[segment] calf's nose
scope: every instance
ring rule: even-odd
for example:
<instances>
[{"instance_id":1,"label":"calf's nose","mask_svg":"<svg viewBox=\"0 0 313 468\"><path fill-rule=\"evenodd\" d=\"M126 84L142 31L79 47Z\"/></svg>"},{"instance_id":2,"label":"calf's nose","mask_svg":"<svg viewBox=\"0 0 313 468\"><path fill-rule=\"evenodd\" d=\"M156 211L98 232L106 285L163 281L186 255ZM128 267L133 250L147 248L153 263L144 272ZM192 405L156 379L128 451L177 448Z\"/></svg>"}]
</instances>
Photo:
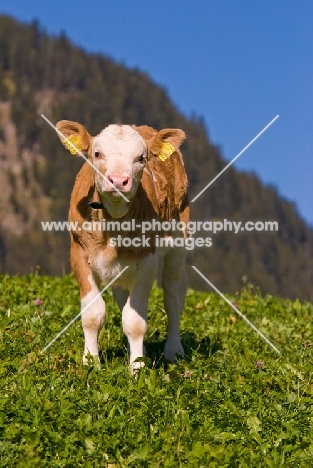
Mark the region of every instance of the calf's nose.
<instances>
[{"instance_id":1,"label":"calf's nose","mask_svg":"<svg viewBox=\"0 0 313 468\"><path fill-rule=\"evenodd\" d=\"M126 176L125 176L108 175L107 178L108 180L111 184L108 183L107 184L108 191L113 191L115 186L118 190L122 192L126 192L130 190L131 186L131 181L130 177ZM111 186L112 183L114 186L113 188L112 184Z\"/></svg>"}]
</instances>

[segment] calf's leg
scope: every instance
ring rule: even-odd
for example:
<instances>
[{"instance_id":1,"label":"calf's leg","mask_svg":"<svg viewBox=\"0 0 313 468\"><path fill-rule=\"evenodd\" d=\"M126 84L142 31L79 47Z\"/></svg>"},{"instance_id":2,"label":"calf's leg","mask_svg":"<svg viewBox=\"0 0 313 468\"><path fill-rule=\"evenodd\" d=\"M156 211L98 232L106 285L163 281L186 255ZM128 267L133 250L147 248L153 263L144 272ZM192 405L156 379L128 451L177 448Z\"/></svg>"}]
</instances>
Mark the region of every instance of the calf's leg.
<instances>
[{"instance_id":1,"label":"calf's leg","mask_svg":"<svg viewBox=\"0 0 313 468\"><path fill-rule=\"evenodd\" d=\"M126 303L129 296L129 292L119 287L114 287L113 290L113 295L117 303L120 310L122 311ZM130 346L128 341L127 345L127 349L129 356L130 354ZM143 354L146 354L146 349L144 345L143 348Z\"/></svg>"},{"instance_id":2,"label":"calf's leg","mask_svg":"<svg viewBox=\"0 0 313 468\"><path fill-rule=\"evenodd\" d=\"M165 255L164 260L164 266L162 280L162 284L164 291L164 305L168 318L168 335L164 350L164 354L165 358L171 361L176 361L176 355L184 356L184 351L180 341L179 332L180 315L184 307L186 291L187 291L187 280L185 272L185 268L186 250L183 248L175 248Z\"/></svg>"},{"instance_id":3,"label":"calf's leg","mask_svg":"<svg viewBox=\"0 0 313 468\"><path fill-rule=\"evenodd\" d=\"M83 249L79 245L73 244L71 251L71 260L72 268L78 282L80 289L82 320L82 324L84 333L85 341L83 358L83 362L87 364L87 356L89 353L93 356L98 356L98 337L105 318L105 302L100 294L99 284L93 275L91 270L85 257Z\"/></svg>"},{"instance_id":4,"label":"calf's leg","mask_svg":"<svg viewBox=\"0 0 313 468\"><path fill-rule=\"evenodd\" d=\"M148 300L155 276L157 263L156 255L148 255L150 256L140 261L138 265L136 275L129 289L129 296L126 303L123 308L122 315L122 320L123 330L128 339L130 356L130 365L133 370L142 366L140 362L136 363L134 361L139 357L144 356L144 347L143 342L147 327Z\"/></svg>"},{"instance_id":5,"label":"calf's leg","mask_svg":"<svg viewBox=\"0 0 313 468\"><path fill-rule=\"evenodd\" d=\"M105 303L101 295L99 295L100 289L91 275L88 279L91 285L91 289L89 293L81 299L81 310L85 310L82 315L82 323L85 339L83 361L87 363L87 356L89 352L93 356L98 356L98 341L99 333L103 325L105 318Z\"/></svg>"}]
</instances>

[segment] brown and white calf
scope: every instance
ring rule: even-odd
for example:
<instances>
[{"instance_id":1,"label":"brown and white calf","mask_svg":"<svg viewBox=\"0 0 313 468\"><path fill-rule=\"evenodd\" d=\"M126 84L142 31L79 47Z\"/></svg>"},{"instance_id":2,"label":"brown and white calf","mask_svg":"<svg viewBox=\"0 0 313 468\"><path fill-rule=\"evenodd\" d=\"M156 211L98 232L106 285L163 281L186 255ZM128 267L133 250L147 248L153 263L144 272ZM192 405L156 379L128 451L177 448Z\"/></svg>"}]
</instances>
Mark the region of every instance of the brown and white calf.
<instances>
[{"instance_id":1,"label":"brown and white calf","mask_svg":"<svg viewBox=\"0 0 313 468\"><path fill-rule=\"evenodd\" d=\"M134 238L140 234L141 223L155 219L161 221L182 221L187 224L189 217L189 209L187 197L187 179L179 147L185 138L184 131L177 129L165 129L158 132L147 126L110 125L93 138L80 123L63 120L57 124L61 141L74 153L67 141L71 142L81 151L87 154L92 166L86 162L77 175L70 201L69 222L76 222L79 227L71 232L71 265L80 287L81 307L85 308L100 292L100 283L108 284L127 266L126 271L114 282L113 293L122 312L122 324L129 343L130 361L132 368L140 367L140 363L133 362L144 354L144 338L147 328L148 300L159 262L162 266L162 284L164 291L164 305L168 318L168 334L164 352L165 359L173 360L184 353L179 336L179 323L184 304L187 285L185 270L186 249L182 247L173 247L160 248L156 246L156 236L187 236L186 232L149 232L146 244L127 247L113 245L112 238L118 236ZM84 362L88 353L98 356L98 336L105 319L105 303L101 295L82 313L82 323L85 337ZM88 230L82 230L83 222L127 221L136 220L137 232Z\"/></svg>"}]
</instances>

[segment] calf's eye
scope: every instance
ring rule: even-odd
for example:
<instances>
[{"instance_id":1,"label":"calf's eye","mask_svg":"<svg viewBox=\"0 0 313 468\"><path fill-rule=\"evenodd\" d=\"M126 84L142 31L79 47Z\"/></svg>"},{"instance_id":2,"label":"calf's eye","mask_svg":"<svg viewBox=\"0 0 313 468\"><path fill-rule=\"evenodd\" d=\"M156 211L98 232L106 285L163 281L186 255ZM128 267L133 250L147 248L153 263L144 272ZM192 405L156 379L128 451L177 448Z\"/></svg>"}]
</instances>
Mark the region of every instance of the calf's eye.
<instances>
[{"instance_id":1,"label":"calf's eye","mask_svg":"<svg viewBox=\"0 0 313 468\"><path fill-rule=\"evenodd\" d=\"M100 152L96 151L95 152L94 154L95 158L99 158L100 156Z\"/></svg>"},{"instance_id":2,"label":"calf's eye","mask_svg":"<svg viewBox=\"0 0 313 468\"><path fill-rule=\"evenodd\" d=\"M147 162L146 161L146 159L145 155L141 155L140 157L139 155L138 162L143 163Z\"/></svg>"}]
</instances>

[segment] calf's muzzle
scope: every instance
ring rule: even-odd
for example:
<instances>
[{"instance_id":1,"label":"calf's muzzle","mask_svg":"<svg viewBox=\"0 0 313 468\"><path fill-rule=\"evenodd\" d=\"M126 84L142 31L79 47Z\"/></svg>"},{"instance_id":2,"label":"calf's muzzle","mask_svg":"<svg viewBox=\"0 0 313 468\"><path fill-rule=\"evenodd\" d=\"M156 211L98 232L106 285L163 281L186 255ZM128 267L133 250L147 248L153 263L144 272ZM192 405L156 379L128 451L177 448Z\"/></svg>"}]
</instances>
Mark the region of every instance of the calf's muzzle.
<instances>
[{"instance_id":1,"label":"calf's muzzle","mask_svg":"<svg viewBox=\"0 0 313 468\"><path fill-rule=\"evenodd\" d=\"M127 176L107 175L107 180L105 185L106 191L111 192L115 191L114 187L120 191L121 192L129 192L131 188L132 184L131 178Z\"/></svg>"}]
</instances>

